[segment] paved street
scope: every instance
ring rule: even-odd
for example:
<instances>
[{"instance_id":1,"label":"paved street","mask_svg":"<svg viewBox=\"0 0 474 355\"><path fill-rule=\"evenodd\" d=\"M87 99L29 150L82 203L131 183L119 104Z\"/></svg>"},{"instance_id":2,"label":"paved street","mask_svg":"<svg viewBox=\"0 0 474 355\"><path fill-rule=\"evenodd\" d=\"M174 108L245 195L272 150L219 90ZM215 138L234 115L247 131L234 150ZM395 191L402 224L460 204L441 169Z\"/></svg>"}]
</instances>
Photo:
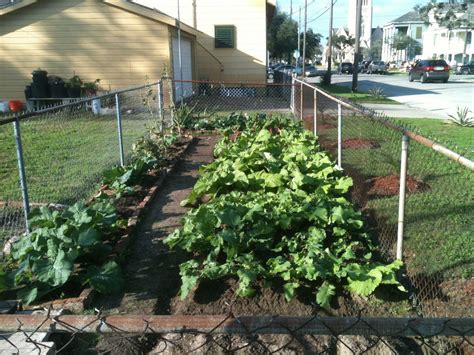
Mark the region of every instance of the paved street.
<instances>
[{"instance_id":1,"label":"paved street","mask_svg":"<svg viewBox=\"0 0 474 355\"><path fill-rule=\"evenodd\" d=\"M438 82L421 84L419 81L409 82L407 75L397 75L359 74L359 90L366 91L375 87L381 87L384 91L387 97L395 100L401 103L405 104L401 112L410 110L410 108L419 109L419 113L426 117L439 118L448 118L448 114L455 114L458 106L464 107L468 105L474 112L474 75L452 75L447 83ZM343 85L351 86L352 79L352 75L340 75L334 74L332 78L332 83L339 83ZM307 79L311 82L319 82L319 77ZM386 112L389 116L391 112Z\"/></svg>"}]
</instances>

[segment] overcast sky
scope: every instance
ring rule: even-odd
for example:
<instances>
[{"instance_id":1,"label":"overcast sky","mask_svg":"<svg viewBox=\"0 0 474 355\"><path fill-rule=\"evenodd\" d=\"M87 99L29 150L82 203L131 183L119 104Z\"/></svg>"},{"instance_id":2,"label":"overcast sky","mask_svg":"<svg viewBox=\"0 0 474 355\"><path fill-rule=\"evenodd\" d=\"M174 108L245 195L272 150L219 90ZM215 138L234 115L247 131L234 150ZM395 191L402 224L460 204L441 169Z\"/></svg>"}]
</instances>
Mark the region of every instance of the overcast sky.
<instances>
[{"instance_id":1,"label":"overcast sky","mask_svg":"<svg viewBox=\"0 0 474 355\"><path fill-rule=\"evenodd\" d=\"M395 19L412 10L415 5L418 4L425 5L429 0L397 0L393 1L381 0L373 0L373 14L372 25L375 29L377 25L381 27L388 22ZM308 27L312 28L317 33L321 33L325 39L328 35L329 25L329 11L325 12L329 8L330 0L307 0L308 4ZM347 26L348 14L349 0L336 0L334 7L333 28ZM301 4L302 7L302 22L304 17L303 12L304 0L293 0L293 18L298 21L298 9ZM277 5L279 9L290 14L290 6L291 0L277 0ZM322 16L315 20L314 19L320 15Z\"/></svg>"}]
</instances>

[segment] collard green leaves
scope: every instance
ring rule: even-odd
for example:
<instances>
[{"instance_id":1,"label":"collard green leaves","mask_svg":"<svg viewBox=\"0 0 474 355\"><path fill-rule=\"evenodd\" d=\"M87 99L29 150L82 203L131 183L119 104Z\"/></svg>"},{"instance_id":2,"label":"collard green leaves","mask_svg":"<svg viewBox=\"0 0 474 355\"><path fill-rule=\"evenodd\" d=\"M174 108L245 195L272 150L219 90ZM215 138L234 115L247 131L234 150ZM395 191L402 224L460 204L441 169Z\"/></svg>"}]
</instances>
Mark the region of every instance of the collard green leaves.
<instances>
[{"instance_id":1,"label":"collard green leaves","mask_svg":"<svg viewBox=\"0 0 474 355\"><path fill-rule=\"evenodd\" d=\"M347 199L347 193L352 185L352 180L343 174L319 147L312 134L293 121L279 117L250 119L246 130L233 142L227 137L216 146L217 159L201 169L201 176L185 203L196 203L206 195L208 202L189 211L183 221L183 227L170 235L165 241L170 247L179 247L200 256L181 265L182 288L181 296L186 298L200 279L214 279L225 276L235 276L239 282L237 293L242 296L253 296L256 291L256 281L275 282L282 284L285 298L291 301L299 287L308 287L314 290L316 302L323 307L328 307L338 288L345 288L350 291L364 296L372 293L380 284L399 284L394 273L402 266L398 261L387 266L369 261L374 246L364 230L361 216Z\"/></svg>"},{"instance_id":2,"label":"collard green leaves","mask_svg":"<svg viewBox=\"0 0 474 355\"><path fill-rule=\"evenodd\" d=\"M52 211L45 207L31 211L29 220L32 232L24 236L13 246L9 262L11 269L7 276L11 287L22 287L18 293L19 298L26 303L30 303L68 282L72 276L80 282L87 284L101 292L116 291L121 285L121 278L117 264L110 262L101 267L96 264L103 262L110 251L108 247L104 245L104 233L111 233L117 229L118 216L114 207L110 203L99 200L90 206L86 206L82 203L78 203L61 212ZM81 270L76 269L77 263L84 263Z\"/></svg>"}]
</instances>

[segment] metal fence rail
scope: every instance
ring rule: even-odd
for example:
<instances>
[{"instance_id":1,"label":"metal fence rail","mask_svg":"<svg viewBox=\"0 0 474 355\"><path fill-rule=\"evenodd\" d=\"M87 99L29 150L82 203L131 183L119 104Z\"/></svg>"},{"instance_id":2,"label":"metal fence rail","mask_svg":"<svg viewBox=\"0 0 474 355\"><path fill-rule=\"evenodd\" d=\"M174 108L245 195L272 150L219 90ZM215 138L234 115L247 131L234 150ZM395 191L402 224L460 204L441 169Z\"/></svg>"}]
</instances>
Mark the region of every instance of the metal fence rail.
<instances>
[{"instance_id":1,"label":"metal fence rail","mask_svg":"<svg viewBox=\"0 0 474 355\"><path fill-rule=\"evenodd\" d=\"M132 315L108 316L53 316L48 315L0 315L0 328L3 348L21 352L26 343L33 344L39 349L50 350L53 345L58 353L68 353L84 349L121 353L149 352L156 353L247 353L252 350L262 354L283 352L294 354L303 352L320 353L343 353L396 354L420 351L435 354L448 353L453 351L469 353L473 346L474 320L461 318L455 319L365 318L361 317L341 318L312 316L304 317L274 316L235 316L231 314L211 316L178 315L170 316ZM42 332L49 334L48 341L55 340L55 343L35 340L35 335ZM28 342L22 343L9 336L22 333ZM447 347L439 340L443 338L451 340L451 347ZM95 340L87 337L87 333L95 334Z\"/></svg>"}]
</instances>

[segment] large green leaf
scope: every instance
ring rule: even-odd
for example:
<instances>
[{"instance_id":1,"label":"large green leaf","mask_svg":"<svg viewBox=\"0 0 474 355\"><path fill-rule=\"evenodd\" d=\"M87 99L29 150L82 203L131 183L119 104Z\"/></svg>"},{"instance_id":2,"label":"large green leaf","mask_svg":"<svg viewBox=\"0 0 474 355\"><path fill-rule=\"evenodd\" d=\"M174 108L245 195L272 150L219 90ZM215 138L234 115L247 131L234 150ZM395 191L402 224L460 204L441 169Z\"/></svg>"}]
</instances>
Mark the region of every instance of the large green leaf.
<instances>
[{"instance_id":1,"label":"large green leaf","mask_svg":"<svg viewBox=\"0 0 474 355\"><path fill-rule=\"evenodd\" d=\"M109 261L103 265L99 268L94 266L89 267L88 272L87 271L88 276L87 280L92 288L103 294L117 293L122 290L124 281L121 272L120 268L115 261Z\"/></svg>"},{"instance_id":2,"label":"large green leaf","mask_svg":"<svg viewBox=\"0 0 474 355\"><path fill-rule=\"evenodd\" d=\"M329 308L332 297L336 294L335 291L335 286L326 281L320 286L316 295L316 301L321 307L325 308Z\"/></svg>"},{"instance_id":3,"label":"large green leaf","mask_svg":"<svg viewBox=\"0 0 474 355\"><path fill-rule=\"evenodd\" d=\"M99 234L96 229L92 228L88 228L83 231L79 233L78 240L78 244L83 247L87 247L93 245L99 241Z\"/></svg>"}]
</instances>

